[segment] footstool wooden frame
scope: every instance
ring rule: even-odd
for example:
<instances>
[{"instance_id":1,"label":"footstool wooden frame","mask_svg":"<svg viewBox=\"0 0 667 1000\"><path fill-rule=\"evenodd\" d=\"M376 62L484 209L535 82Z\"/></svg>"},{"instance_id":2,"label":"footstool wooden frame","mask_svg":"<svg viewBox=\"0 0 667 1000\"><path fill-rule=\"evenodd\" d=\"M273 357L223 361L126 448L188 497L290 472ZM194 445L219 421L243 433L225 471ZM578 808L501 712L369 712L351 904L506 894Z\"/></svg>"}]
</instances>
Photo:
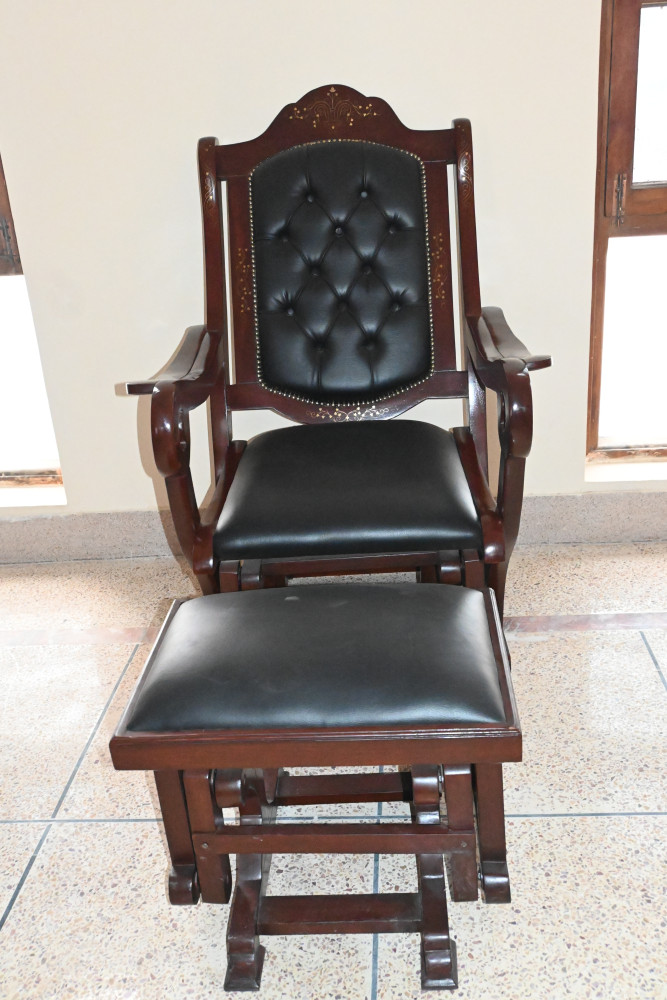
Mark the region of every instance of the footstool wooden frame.
<instances>
[{"instance_id":1,"label":"footstool wooden frame","mask_svg":"<svg viewBox=\"0 0 667 1000\"><path fill-rule=\"evenodd\" d=\"M326 585L214 595L174 604L110 745L115 768L154 770L172 865L168 887L171 903L228 903L233 888L229 854L237 855L236 883L228 925L226 990L259 989L264 955L260 934L420 932L422 988L456 987L456 948L449 935L443 854L448 856L451 899L474 900L478 894L478 865L487 903L509 900L502 795L502 762L521 760L521 737L504 641L493 594L443 585L386 585ZM271 854L356 853L415 854L418 874L418 892L304 897L266 895ZM411 821L367 823L274 822L279 807L308 804L401 800L410 803ZM397 772L292 776L286 767L370 767L397 764ZM413 661L404 677L398 668L406 655L405 630L415 628ZM233 806L239 809L239 824L224 824L222 809ZM355 671L360 677L346 694Z\"/></svg>"}]
</instances>

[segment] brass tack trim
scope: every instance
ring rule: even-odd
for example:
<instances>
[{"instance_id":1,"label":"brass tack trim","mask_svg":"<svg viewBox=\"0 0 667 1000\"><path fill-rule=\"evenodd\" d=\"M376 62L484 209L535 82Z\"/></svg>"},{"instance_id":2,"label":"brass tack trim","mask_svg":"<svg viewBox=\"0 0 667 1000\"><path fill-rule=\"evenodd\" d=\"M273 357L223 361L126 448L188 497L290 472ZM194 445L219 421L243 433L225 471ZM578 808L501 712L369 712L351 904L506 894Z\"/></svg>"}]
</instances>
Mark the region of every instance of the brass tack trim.
<instances>
[{"instance_id":1,"label":"brass tack trim","mask_svg":"<svg viewBox=\"0 0 667 1000\"><path fill-rule=\"evenodd\" d=\"M258 168L278 154L273 154L256 164L248 176L253 298L255 340L258 382L266 391L285 398L318 406L320 410L328 406L338 408L343 405L355 408L366 406L374 410L373 404L400 396L409 390L425 383L432 377L435 369L435 352L431 284L431 259L425 166L421 158L411 151L370 140L330 138L306 143L300 143L287 148L297 149L329 143L345 143L360 142L402 152L416 159L420 166L423 208L428 294L429 329L430 339L430 369L424 377L405 384L401 388L382 394L340 405L334 401L327 404L325 401L283 391L267 384L264 380L261 365L260 347L258 323L258 303L256 273L252 185L253 175ZM309 413L309 415L325 418L324 413ZM353 417L350 419L365 419L365 417ZM378 411L375 415L382 415Z\"/></svg>"}]
</instances>

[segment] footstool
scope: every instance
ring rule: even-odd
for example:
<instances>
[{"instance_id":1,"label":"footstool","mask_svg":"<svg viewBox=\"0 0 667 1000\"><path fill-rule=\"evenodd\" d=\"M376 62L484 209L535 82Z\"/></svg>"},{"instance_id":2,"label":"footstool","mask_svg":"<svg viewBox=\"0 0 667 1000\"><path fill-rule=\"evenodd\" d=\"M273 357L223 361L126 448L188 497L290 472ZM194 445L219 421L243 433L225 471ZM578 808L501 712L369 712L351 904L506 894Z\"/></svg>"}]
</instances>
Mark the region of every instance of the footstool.
<instances>
[{"instance_id":1,"label":"footstool","mask_svg":"<svg viewBox=\"0 0 667 1000\"><path fill-rule=\"evenodd\" d=\"M457 984L455 946L449 935L443 854L450 858L450 892L453 900L477 899L479 874L487 901L509 900L502 794L501 763L521 759L521 740L504 640L492 592L438 584L305 586L211 595L174 604L109 747L115 768L154 770L171 858L170 898L173 903L228 903L232 887L229 854L237 855L236 883L228 924L226 990L259 989L264 953L260 934L420 932L423 988L454 988ZM371 853L416 855L418 892L274 897L266 892L271 854ZM279 808L310 803L408 801L412 820L370 823L274 822ZM399 770L379 773L293 775L286 768L372 767L397 764ZM225 824L222 809L238 806L240 823Z\"/></svg>"}]
</instances>

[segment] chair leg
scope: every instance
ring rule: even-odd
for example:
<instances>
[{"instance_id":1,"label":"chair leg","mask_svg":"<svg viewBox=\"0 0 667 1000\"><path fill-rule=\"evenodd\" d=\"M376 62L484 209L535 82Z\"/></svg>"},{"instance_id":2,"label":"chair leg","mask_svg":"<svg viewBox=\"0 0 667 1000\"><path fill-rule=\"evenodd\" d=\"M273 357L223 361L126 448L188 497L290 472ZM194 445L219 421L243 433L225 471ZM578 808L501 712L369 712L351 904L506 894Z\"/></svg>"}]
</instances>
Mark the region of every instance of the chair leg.
<instances>
[{"instance_id":1,"label":"chair leg","mask_svg":"<svg viewBox=\"0 0 667 1000\"><path fill-rule=\"evenodd\" d=\"M259 990L265 953L259 939L258 924L260 902L266 891L271 860L271 855L251 854L238 854L237 859L237 878L227 931L227 946L228 962L224 988L228 991ZM270 823L275 820L276 807L267 805L265 795L265 779L261 771L243 771L242 793L239 805L241 825Z\"/></svg>"},{"instance_id":2,"label":"chair leg","mask_svg":"<svg viewBox=\"0 0 667 1000\"><path fill-rule=\"evenodd\" d=\"M449 828L454 831L474 829L471 769L469 765L455 765L444 768L444 791L447 810L447 820ZM472 901L478 899L478 883L476 857L459 854L452 854L449 859L450 881L450 893L453 901Z\"/></svg>"},{"instance_id":3,"label":"chair leg","mask_svg":"<svg viewBox=\"0 0 667 1000\"><path fill-rule=\"evenodd\" d=\"M181 772L174 770L162 770L153 772L155 780L171 862L168 884L169 901L174 905L191 905L197 903L200 897L195 854L193 848Z\"/></svg>"},{"instance_id":4,"label":"chair leg","mask_svg":"<svg viewBox=\"0 0 667 1000\"><path fill-rule=\"evenodd\" d=\"M418 881L422 904L421 945L421 975L422 989L455 989L457 985L456 950L449 933L445 886L444 860L442 855L417 855ZM420 765L412 767L413 791L412 813L416 823L439 823L439 794L438 767Z\"/></svg>"},{"instance_id":5,"label":"chair leg","mask_svg":"<svg viewBox=\"0 0 667 1000\"><path fill-rule=\"evenodd\" d=\"M489 565L488 574L489 572L489 585L494 590L498 607L499 614L502 622L504 611L504 601L508 563L506 561L501 563Z\"/></svg>"},{"instance_id":6,"label":"chair leg","mask_svg":"<svg viewBox=\"0 0 667 1000\"><path fill-rule=\"evenodd\" d=\"M474 769L474 788L477 816L478 839L481 868L482 886L486 903L509 903L511 899L509 875L507 863L503 790L501 764L475 764Z\"/></svg>"}]
</instances>

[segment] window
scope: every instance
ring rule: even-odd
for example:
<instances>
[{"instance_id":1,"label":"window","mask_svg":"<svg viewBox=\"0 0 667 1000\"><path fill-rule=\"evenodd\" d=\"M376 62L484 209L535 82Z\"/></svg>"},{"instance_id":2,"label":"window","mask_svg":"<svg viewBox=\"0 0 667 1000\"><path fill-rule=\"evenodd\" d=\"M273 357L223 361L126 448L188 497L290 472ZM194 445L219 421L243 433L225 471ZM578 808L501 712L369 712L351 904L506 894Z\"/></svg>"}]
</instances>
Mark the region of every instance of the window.
<instances>
[{"instance_id":1,"label":"window","mask_svg":"<svg viewBox=\"0 0 667 1000\"><path fill-rule=\"evenodd\" d=\"M0 437L0 508L64 504L66 500L61 476L59 455L53 430L31 311L16 238L2 164L0 158L0 365L4 374L3 387L0 397L0 420L6 432Z\"/></svg>"},{"instance_id":2,"label":"window","mask_svg":"<svg viewBox=\"0 0 667 1000\"><path fill-rule=\"evenodd\" d=\"M667 366L667 184L667 3L647 0L604 0L603 4L592 322L587 449L589 459L667 460L667 411L663 379Z\"/></svg>"}]
</instances>

